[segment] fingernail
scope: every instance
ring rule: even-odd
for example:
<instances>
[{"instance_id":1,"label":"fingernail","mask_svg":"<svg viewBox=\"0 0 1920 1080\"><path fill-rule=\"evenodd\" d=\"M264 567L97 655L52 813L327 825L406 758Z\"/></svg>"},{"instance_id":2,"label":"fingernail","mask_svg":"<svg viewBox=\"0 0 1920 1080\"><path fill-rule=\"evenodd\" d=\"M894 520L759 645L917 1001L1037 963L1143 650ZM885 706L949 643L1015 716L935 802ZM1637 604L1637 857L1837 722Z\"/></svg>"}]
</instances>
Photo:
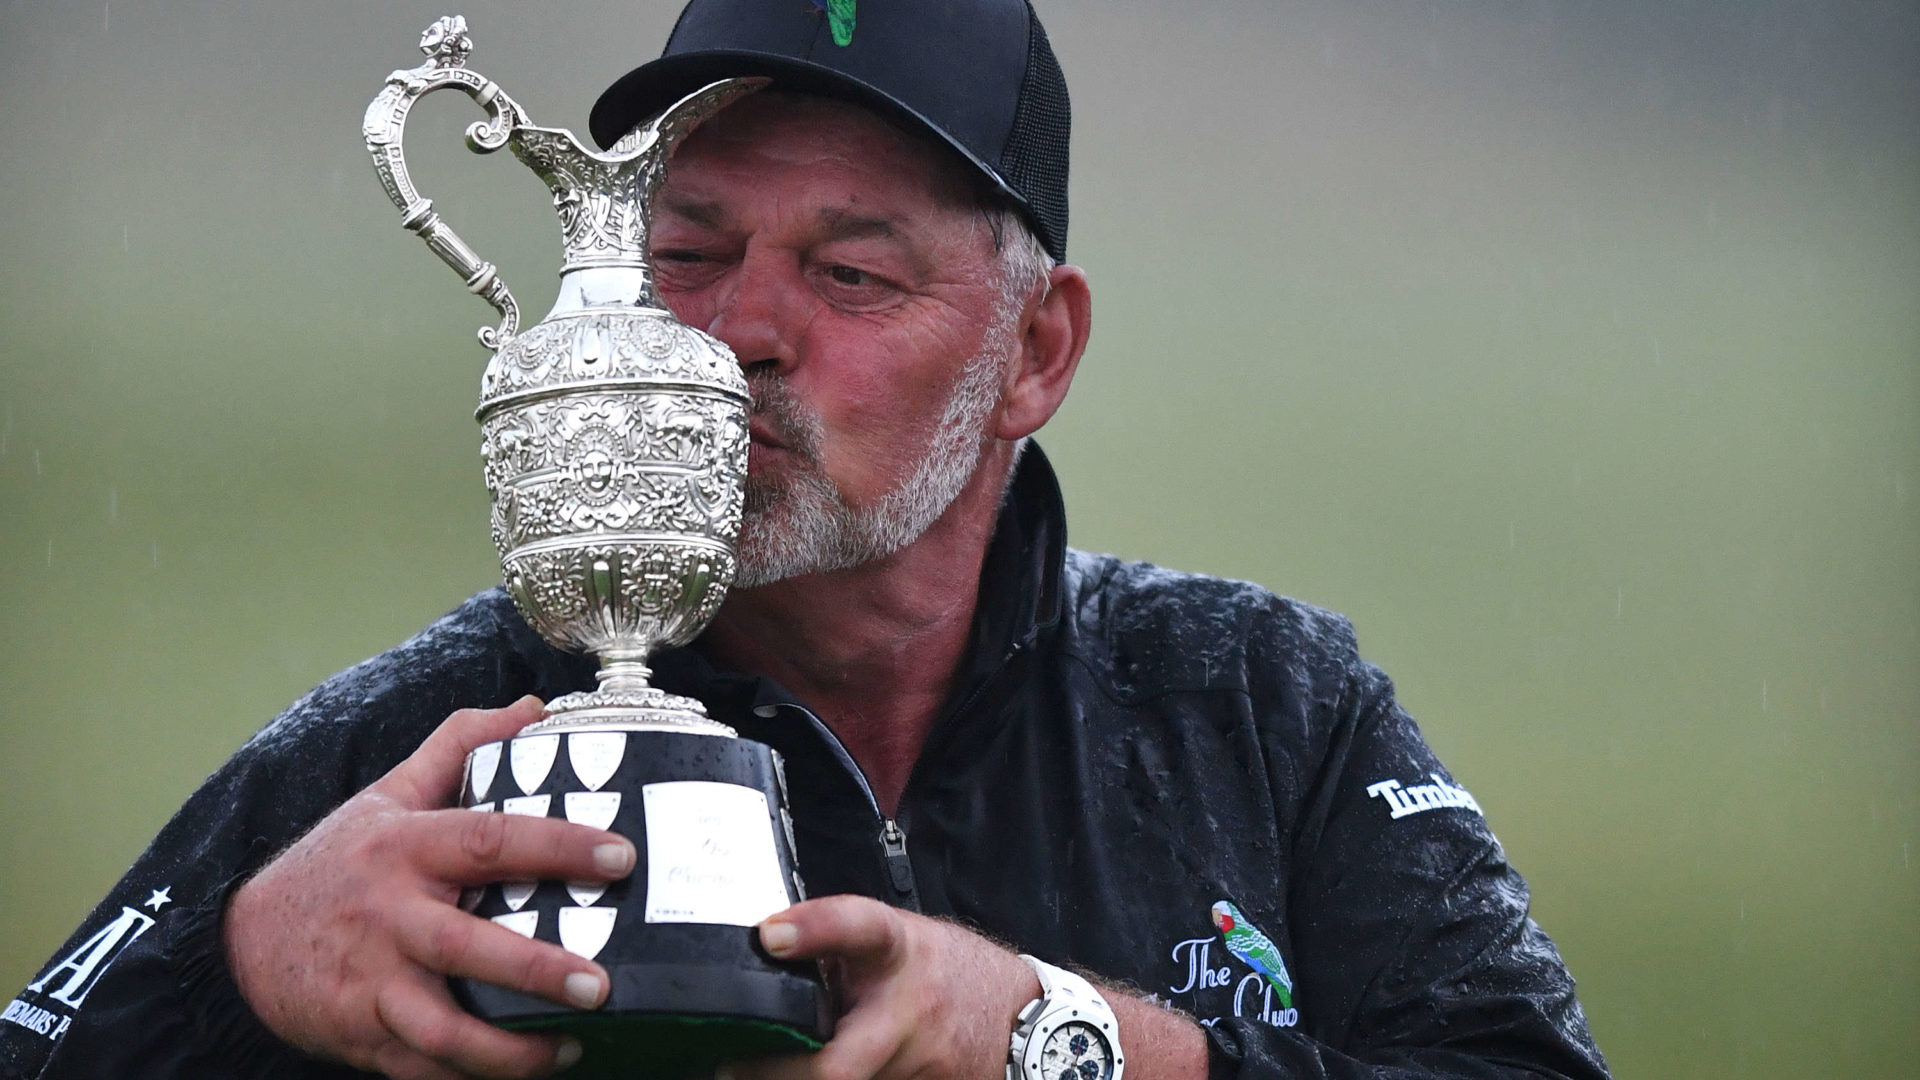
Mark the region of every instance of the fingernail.
<instances>
[{"instance_id":1,"label":"fingernail","mask_svg":"<svg viewBox=\"0 0 1920 1080\"><path fill-rule=\"evenodd\" d=\"M759 932L762 945L770 953L776 956L782 956L793 950L798 940L797 928L792 923L771 921L761 924Z\"/></svg>"},{"instance_id":2,"label":"fingernail","mask_svg":"<svg viewBox=\"0 0 1920 1080\"><path fill-rule=\"evenodd\" d=\"M579 1040L572 1038L564 1038L555 1054L554 1063L557 1069L564 1070L571 1067L579 1062L583 1054L583 1047Z\"/></svg>"},{"instance_id":3,"label":"fingernail","mask_svg":"<svg viewBox=\"0 0 1920 1080\"><path fill-rule=\"evenodd\" d=\"M623 841L603 844L594 848L593 857L596 867L606 874L620 876L627 874L633 867L635 860L635 849L631 843Z\"/></svg>"},{"instance_id":4,"label":"fingernail","mask_svg":"<svg viewBox=\"0 0 1920 1080\"><path fill-rule=\"evenodd\" d=\"M601 1000L602 982L598 976L584 972L575 972L567 975L564 981L564 993L569 1002L582 1009L591 1009L597 1007Z\"/></svg>"}]
</instances>

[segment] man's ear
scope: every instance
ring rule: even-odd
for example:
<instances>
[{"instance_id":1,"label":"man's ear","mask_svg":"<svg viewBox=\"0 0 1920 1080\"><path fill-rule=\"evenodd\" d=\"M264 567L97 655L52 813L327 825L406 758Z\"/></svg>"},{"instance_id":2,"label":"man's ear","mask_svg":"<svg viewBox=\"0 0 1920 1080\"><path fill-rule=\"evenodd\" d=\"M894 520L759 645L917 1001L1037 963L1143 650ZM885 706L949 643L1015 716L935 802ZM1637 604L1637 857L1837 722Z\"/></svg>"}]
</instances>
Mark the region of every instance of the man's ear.
<instances>
[{"instance_id":1,"label":"man's ear","mask_svg":"<svg viewBox=\"0 0 1920 1080\"><path fill-rule=\"evenodd\" d=\"M1091 291L1085 272L1077 266L1058 265L1049 272L1047 291L1023 320L1016 360L1009 373L994 436L1009 442L1026 437L1044 425L1061 405L1089 340L1091 325Z\"/></svg>"}]
</instances>

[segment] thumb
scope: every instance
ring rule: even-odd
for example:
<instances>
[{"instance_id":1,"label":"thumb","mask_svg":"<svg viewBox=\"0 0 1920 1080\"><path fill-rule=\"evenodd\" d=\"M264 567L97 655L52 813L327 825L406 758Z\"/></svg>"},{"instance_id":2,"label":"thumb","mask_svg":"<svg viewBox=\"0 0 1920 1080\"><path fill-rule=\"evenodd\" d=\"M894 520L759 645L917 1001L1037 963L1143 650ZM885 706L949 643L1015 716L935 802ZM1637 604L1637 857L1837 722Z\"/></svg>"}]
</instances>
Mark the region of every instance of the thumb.
<instances>
[{"instance_id":1,"label":"thumb","mask_svg":"<svg viewBox=\"0 0 1920 1080\"><path fill-rule=\"evenodd\" d=\"M510 737L542 717L544 703L530 694L501 709L463 709L452 714L427 737L413 753L370 787L411 809L434 809L449 806L459 789L467 756L477 747Z\"/></svg>"},{"instance_id":2,"label":"thumb","mask_svg":"<svg viewBox=\"0 0 1920 1080\"><path fill-rule=\"evenodd\" d=\"M900 911L876 900L854 895L838 895L807 900L766 919L758 927L761 946L778 959L836 959L861 967L885 966L892 960L908 929Z\"/></svg>"}]
</instances>

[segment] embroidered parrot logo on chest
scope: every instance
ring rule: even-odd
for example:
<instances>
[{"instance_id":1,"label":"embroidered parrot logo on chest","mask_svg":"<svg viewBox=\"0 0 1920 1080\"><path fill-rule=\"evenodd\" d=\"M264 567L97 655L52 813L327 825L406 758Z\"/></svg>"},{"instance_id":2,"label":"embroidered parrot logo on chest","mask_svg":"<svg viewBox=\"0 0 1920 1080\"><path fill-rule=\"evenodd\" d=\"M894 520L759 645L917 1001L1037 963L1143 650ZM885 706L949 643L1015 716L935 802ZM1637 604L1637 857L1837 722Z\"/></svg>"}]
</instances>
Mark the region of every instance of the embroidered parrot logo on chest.
<instances>
[{"instance_id":1,"label":"embroidered parrot logo on chest","mask_svg":"<svg viewBox=\"0 0 1920 1080\"><path fill-rule=\"evenodd\" d=\"M1295 984L1278 944L1252 923L1232 901L1222 899L1212 904L1209 913L1217 934L1183 939L1173 946L1169 957L1184 973L1184 983L1166 985L1173 998L1154 998L1169 1002L1183 995L1192 995L1183 1005L1208 1027L1226 1018L1250 1019L1285 1028L1297 1027L1301 1017L1295 1003ZM1226 962L1230 956L1238 965Z\"/></svg>"},{"instance_id":2,"label":"embroidered parrot logo on chest","mask_svg":"<svg viewBox=\"0 0 1920 1080\"><path fill-rule=\"evenodd\" d=\"M1271 984L1282 1009L1293 1008L1293 983L1279 948L1229 901L1221 899L1211 907L1212 918L1229 953L1261 975Z\"/></svg>"}]
</instances>

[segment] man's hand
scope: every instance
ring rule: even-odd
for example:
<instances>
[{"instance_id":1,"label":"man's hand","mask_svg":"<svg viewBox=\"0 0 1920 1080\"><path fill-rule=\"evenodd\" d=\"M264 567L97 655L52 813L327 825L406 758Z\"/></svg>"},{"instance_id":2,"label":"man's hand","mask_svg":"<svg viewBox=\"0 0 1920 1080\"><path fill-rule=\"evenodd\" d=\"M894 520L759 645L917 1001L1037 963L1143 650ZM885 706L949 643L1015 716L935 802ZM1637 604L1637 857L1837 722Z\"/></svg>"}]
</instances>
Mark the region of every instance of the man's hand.
<instances>
[{"instance_id":1,"label":"man's hand","mask_svg":"<svg viewBox=\"0 0 1920 1080\"><path fill-rule=\"evenodd\" d=\"M829 965L844 1011L832 1040L819 1052L736 1063L721 1068L719 1080L995 1080L1003 1076L1016 1015L1041 992L1037 976L1015 953L958 925L912 914L860 896L834 896L804 902L766 920L759 929L763 947L782 959L821 959ZM1192 1019L1124 994L1102 991L1118 1015L1128 1078L1204 1077L1207 1063L1204 1037Z\"/></svg>"},{"instance_id":2,"label":"man's hand","mask_svg":"<svg viewBox=\"0 0 1920 1080\"><path fill-rule=\"evenodd\" d=\"M508 1033L467 1014L452 1000L443 975L465 976L588 1009L603 1002L609 982L604 969L553 944L535 941L458 909L461 887L503 880L615 880L631 871L636 857L631 842L614 834L559 820L449 809L459 787L465 755L474 747L509 736L540 717L540 701L530 697L501 710L466 710L453 714L404 762L341 806L233 894L221 931L228 962L243 996L270 1029L297 1048L402 1080L445 1080L463 1075L522 1078L566 1067L580 1056L576 1041Z\"/></svg>"},{"instance_id":3,"label":"man's hand","mask_svg":"<svg viewBox=\"0 0 1920 1080\"><path fill-rule=\"evenodd\" d=\"M832 896L804 902L768 919L759 927L762 946L781 959L826 960L843 1011L833 1039L818 1053L760 1059L723 1066L720 1080L869 1080L873 1078L958 1078L982 1080L1003 1076L1013 1022L1020 1009L1040 993L1038 979L1019 956L955 924L910 913L862 896Z\"/></svg>"}]
</instances>

